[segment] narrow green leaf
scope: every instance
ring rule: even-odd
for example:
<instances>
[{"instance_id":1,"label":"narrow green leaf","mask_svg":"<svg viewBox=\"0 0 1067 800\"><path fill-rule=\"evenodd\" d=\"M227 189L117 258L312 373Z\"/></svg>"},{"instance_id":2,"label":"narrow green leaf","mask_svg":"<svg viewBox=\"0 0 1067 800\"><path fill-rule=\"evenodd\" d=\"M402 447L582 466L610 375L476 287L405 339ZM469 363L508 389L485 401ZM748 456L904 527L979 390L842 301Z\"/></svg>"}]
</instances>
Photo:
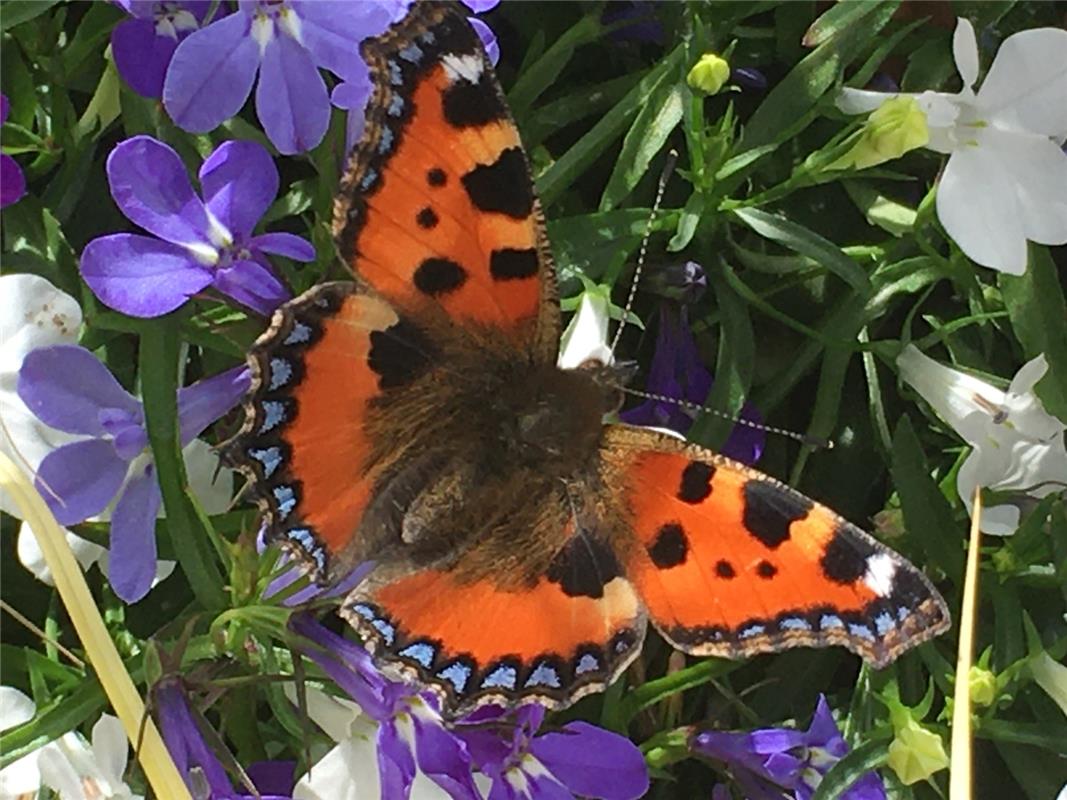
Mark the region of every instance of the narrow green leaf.
<instances>
[{"instance_id":1,"label":"narrow green leaf","mask_svg":"<svg viewBox=\"0 0 1067 800\"><path fill-rule=\"evenodd\" d=\"M833 5L811 24L802 40L803 46L811 48L819 46L835 35L858 21L876 8L879 0L846 0Z\"/></svg>"},{"instance_id":2,"label":"narrow green leaf","mask_svg":"<svg viewBox=\"0 0 1067 800\"><path fill-rule=\"evenodd\" d=\"M731 661L720 659L707 659L661 678L648 681L636 688L623 698L620 708L620 716L627 721L640 711L680 692L703 685L714 679L736 670L740 665Z\"/></svg>"},{"instance_id":3,"label":"narrow green leaf","mask_svg":"<svg viewBox=\"0 0 1067 800\"><path fill-rule=\"evenodd\" d=\"M704 194L699 191L694 191L690 196L680 216L675 234L668 243L667 248L668 252L680 252L688 246L696 232L704 209Z\"/></svg>"},{"instance_id":4,"label":"narrow green leaf","mask_svg":"<svg viewBox=\"0 0 1067 800\"><path fill-rule=\"evenodd\" d=\"M34 0L34 2L15 2L7 0L2 5L2 13L0 13L0 31L6 31L14 26L30 20L42 14L58 3L60 0Z\"/></svg>"},{"instance_id":5,"label":"narrow green leaf","mask_svg":"<svg viewBox=\"0 0 1067 800\"><path fill-rule=\"evenodd\" d=\"M594 41L600 36L601 26L597 16L589 14L583 17L553 43L545 53L526 69L508 94L508 101L515 116L521 118L525 116L526 111L548 87L552 85L573 56L575 49L586 43Z\"/></svg>"}]
</instances>

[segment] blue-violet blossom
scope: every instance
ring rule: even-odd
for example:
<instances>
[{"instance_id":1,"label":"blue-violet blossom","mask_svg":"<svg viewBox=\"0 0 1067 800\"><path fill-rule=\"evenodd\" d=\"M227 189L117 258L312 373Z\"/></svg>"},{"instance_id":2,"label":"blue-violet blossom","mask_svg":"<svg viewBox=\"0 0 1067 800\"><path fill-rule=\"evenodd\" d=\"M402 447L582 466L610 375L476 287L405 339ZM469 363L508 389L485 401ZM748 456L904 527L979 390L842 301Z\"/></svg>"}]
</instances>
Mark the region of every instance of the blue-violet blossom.
<instances>
[{"instance_id":1,"label":"blue-violet blossom","mask_svg":"<svg viewBox=\"0 0 1067 800\"><path fill-rule=\"evenodd\" d=\"M112 196L125 216L158 238L120 232L95 239L86 244L81 260L82 277L103 303L130 316L155 317L177 309L193 295L209 287L258 312L268 314L291 294L271 270L267 252L304 262L314 260L314 247L302 237L283 232L252 235L254 228L278 193L280 175L265 148L250 141L229 141L216 148L201 165L199 176L204 200L197 196L178 154L167 145L143 134L119 143L107 159L107 170Z\"/></svg>"},{"instance_id":2,"label":"blue-violet blossom","mask_svg":"<svg viewBox=\"0 0 1067 800\"><path fill-rule=\"evenodd\" d=\"M180 41L199 28L211 4L209 0L117 0L117 4L133 17L117 24L111 32L111 49L116 69L129 86L140 95L151 98L161 98L166 71Z\"/></svg>"}]
</instances>

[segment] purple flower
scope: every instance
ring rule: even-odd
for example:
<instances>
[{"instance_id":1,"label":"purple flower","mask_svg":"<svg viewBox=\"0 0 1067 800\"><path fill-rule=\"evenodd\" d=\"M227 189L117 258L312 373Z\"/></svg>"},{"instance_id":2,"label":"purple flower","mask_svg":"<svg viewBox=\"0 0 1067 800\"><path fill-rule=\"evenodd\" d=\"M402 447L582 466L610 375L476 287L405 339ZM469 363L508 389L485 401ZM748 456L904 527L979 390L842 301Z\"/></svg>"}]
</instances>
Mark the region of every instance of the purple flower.
<instances>
[{"instance_id":1,"label":"purple flower","mask_svg":"<svg viewBox=\"0 0 1067 800\"><path fill-rule=\"evenodd\" d=\"M165 73L179 42L198 28L211 4L210 0L167 0L160 2L149 0L121 0L116 3L134 18L117 23L111 34L112 52L117 70L130 87L141 96L158 99L162 94Z\"/></svg>"},{"instance_id":2,"label":"purple flower","mask_svg":"<svg viewBox=\"0 0 1067 800\"><path fill-rule=\"evenodd\" d=\"M41 461L35 483L60 524L76 524L103 511L118 496L111 518L109 579L117 595L126 602L136 602L148 592L156 572L156 547L154 523L161 504L161 495L148 442L142 403L125 391L101 362L87 350L70 344L35 349L26 356L19 372L17 391L20 398L43 423L65 432L88 437L56 448ZM241 366L178 390L178 405L181 445L188 446L208 425L236 404L250 386L249 370Z\"/></svg>"},{"instance_id":3,"label":"purple flower","mask_svg":"<svg viewBox=\"0 0 1067 800\"><path fill-rule=\"evenodd\" d=\"M754 67L731 67L731 77L734 83L746 89L760 91L765 90L768 86L768 81L764 74L758 69Z\"/></svg>"},{"instance_id":4,"label":"purple flower","mask_svg":"<svg viewBox=\"0 0 1067 800\"><path fill-rule=\"evenodd\" d=\"M407 800L418 769L457 800L481 800L473 781L470 756L464 743L445 727L433 696L409 684L388 680L376 669L370 655L362 648L325 628L306 615L294 615L290 623L294 631L308 639L311 645L302 651L320 666L378 725L376 743L382 800Z\"/></svg>"},{"instance_id":5,"label":"purple flower","mask_svg":"<svg viewBox=\"0 0 1067 800\"><path fill-rule=\"evenodd\" d=\"M314 260L314 247L304 239L289 233L269 233L252 236L252 231L279 191L279 175L270 156L262 146L248 141L229 141L214 149L198 171L204 200L196 195L180 158L170 147L148 136L138 136L119 143L108 157L107 170L112 196L125 216L158 238L129 233L110 234L90 241L82 253L81 270L85 281L103 303L130 316L153 317L167 313L184 304L189 297L209 287L258 312L268 314L291 294L270 268L267 252L304 262Z\"/></svg>"},{"instance_id":6,"label":"purple flower","mask_svg":"<svg viewBox=\"0 0 1067 800\"><path fill-rule=\"evenodd\" d=\"M19 165L10 155L0 154L0 209L16 202L25 194L26 184L24 175ZM6 121L10 110L10 103L5 95L0 94L0 124Z\"/></svg>"},{"instance_id":7,"label":"purple flower","mask_svg":"<svg viewBox=\"0 0 1067 800\"><path fill-rule=\"evenodd\" d=\"M839 731L824 696L820 695L816 710L807 732L787 729L761 729L749 733L707 731L695 733L690 737L690 748L698 755L727 763L748 800L781 800L783 788L796 800L809 800L828 769L849 752L849 748ZM845 800L885 800L886 794L881 780L875 772L864 775L839 796Z\"/></svg>"},{"instance_id":8,"label":"purple flower","mask_svg":"<svg viewBox=\"0 0 1067 800\"><path fill-rule=\"evenodd\" d=\"M172 119L184 130L199 133L208 132L243 108L259 75L255 104L258 117L269 139L283 155L308 151L322 140L330 119L330 99L320 68L326 69L341 79L341 88L347 83L367 84L369 71L359 52L360 40L382 33L393 20L397 4L386 2L312 2L305 0L264 0L257 2L242 2L238 12L217 20L188 36L175 50L163 86L163 102ZM342 96L352 100L350 91L342 90Z\"/></svg>"},{"instance_id":9,"label":"purple flower","mask_svg":"<svg viewBox=\"0 0 1067 800\"><path fill-rule=\"evenodd\" d=\"M492 717L500 711L490 708L473 713L457 729L478 768L494 781L487 800L572 800L576 796L614 800L632 800L644 796L649 787L648 769L640 751L628 738L581 721L570 722L558 731L536 735L544 719L545 709L538 704L519 707L512 717Z\"/></svg>"},{"instance_id":10,"label":"purple flower","mask_svg":"<svg viewBox=\"0 0 1067 800\"><path fill-rule=\"evenodd\" d=\"M363 580L375 566L374 562L367 561L356 566L347 576L327 587L321 586L312 581L305 586L284 597L281 601L282 605L291 607L305 603L320 597L327 598L345 595ZM273 576L263 590L262 599L268 601L276 595L286 592L292 585L305 576L305 572L298 564L294 564L287 554L281 553L273 564ZM264 524L257 533L256 544L257 552L261 555L267 550L266 529Z\"/></svg>"},{"instance_id":11,"label":"purple flower","mask_svg":"<svg viewBox=\"0 0 1067 800\"><path fill-rule=\"evenodd\" d=\"M153 692L159 725L165 744L193 797L205 800L252 800L254 795L244 792L236 792L222 764L205 740L181 682L175 679L165 679L154 687ZM249 766L246 773L258 792L259 800L291 800L295 762L289 761L258 762Z\"/></svg>"},{"instance_id":12,"label":"purple flower","mask_svg":"<svg viewBox=\"0 0 1067 800\"><path fill-rule=\"evenodd\" d=\"M601 24L605 26L613 26L620 23L625 23L609 33L608 38L618 43L626 42L663 44L665 37L663 26L656 17L655 4L646 0L628 0L624 2L615 2L607 4L601 16Z\"/></svg>"}]
</instances>

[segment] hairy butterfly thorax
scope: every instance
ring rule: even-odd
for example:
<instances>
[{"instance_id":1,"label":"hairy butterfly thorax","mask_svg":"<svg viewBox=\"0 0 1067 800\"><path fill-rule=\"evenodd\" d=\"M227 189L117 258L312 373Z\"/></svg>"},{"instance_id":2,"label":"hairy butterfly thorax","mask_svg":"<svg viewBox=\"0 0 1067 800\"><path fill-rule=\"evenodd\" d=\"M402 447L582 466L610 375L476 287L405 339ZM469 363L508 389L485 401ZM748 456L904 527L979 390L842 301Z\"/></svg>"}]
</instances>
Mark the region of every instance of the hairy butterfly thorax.
<instances>
[{"instance_id":1,"label":"hairy butterfly thorax","mask_svg":"<svg viewBox=\"0 0 1067 800\"><path fill-rule=\"evenodd\" d=\"M649 621L672 646L692 654L736 657L800 646L842 645L879 667L948 627L946 604L919 569L830 510L758 471L656 431L602 422L617 406L631 368L590 362L571 372L556 368L560 321L555 273L526 158L501 90L464 10L450 3L419 2L388 32L362 46L374 83L364 136L352 155L336 203L334 228L339 252L354 280L320 285L280 308L249 356L254 376L243 429L230 447L263 511L267 533L323 584L335 583L364 561L376 566L342 603L341 611L381 664L438 693L449 716L489 703L539 702L560 708L613 682L640 651Z\"/></svg>"}]
</instances>

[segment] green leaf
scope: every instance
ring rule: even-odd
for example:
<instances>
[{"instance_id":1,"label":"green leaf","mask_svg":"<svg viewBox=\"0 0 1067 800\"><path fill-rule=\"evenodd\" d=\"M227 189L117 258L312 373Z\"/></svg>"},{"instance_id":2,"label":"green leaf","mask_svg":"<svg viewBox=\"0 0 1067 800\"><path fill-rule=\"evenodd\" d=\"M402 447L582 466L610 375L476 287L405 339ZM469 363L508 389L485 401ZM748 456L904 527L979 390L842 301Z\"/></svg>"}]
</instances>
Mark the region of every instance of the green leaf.
<instances>
[{"instance_id":1,"label":"green leaf","mask_svg":"<svg viewBox=\"0 0 1067 800\"><path fill-rule=\"evenodd\" d=\"M70 731L92 718L97 718L106 707L107 702L100 684L95 680L88 679L82 681L79 687L70 694L57 698L45 707L38 709L38 715L33 719L0 735L0 769L21 757Z\"/></svg>"},{"instance_id":2,"label":"green leaf","mask_svg":"<svg viewBox=\"0 0 1067 800\"><path fill-rule=\"evenodd\" d=\"M671 133L681 121L687 92L678 84L665 84L660 86L638 114L624 139L621 150L600 201L599 211L609 211L630 193L647 171L654 156L662 149Z\"/></svg>"},{"instance_id":3,"label":"green leaf","mask_svg":"<svg viewBox=\"0 0 1067 800\"><path fill-rule=\"evenodd\" d=\"M832 6L810 25L802 40L802 46L810 48L817 47L855 23L875 9L878 4L879 0L846 0L837 3Z\"/></svg>"},{"instance_id":4,"label":"green leaf","mask_svg":"<svg viewBox=\"0 0 1067 800\"><path fill-rule=\"evenodd\" d=\"M662 678L647 681L626 695L620 704L619 715L623 720L628 721L640 711L676 694L705 684L712 680L723 676L739 668L740 664L722 659L706 659L676 672L671 673Z\"/></svg>"},{"instance_id":5,"label":"green leaf","mask_svg":"<svg viewBox=\"0 0 1067 800\"><path fill-rule=\"evenodd\" d=\"M549 49L530 66L523 71L522 75L508 94L508 101L515 116L521 119L525 116L526 111L548 87L552 85L573 56L576 48L600 37L601 27L598 16L590 14L583 17L555 41Z\"/></svg>"},{"instance_id":6,"label":"green leaf","mask_svg":"<svg viewBox=\"0 0 1067 800\"><path fill-rule=\"evenodd\" d=\"M1025 273L1019 277L1000 274L998 280L1013 328L1029 360L1043 352L1050 368L1035 390L1048 411L1067 422L1067 324L1067 305L1057 268L1047 247L1031 245L1029 265Z\"/></svg>"},{"instance_id":7,"label":"green leaf","mask_svg":"<svg viewBox=\"0 0 1067 800\"><path fill-rule=\"evenodd\" d=\"M858 180L846 180L842 182L849 196L871 225L879 227L897 238L912 231L918 214L915 210L883 195L867 182Z\"/></svg>"},{"instance_id":8,"label":"green leaf","mask_svg":"<svg viewBox=\"0 0 1067 800\"><path fill-rule=\"evenodd\" d=\"M33 2L9 0L5 0L0 7L0 31L5 31L17 25L32 19L42 14L58 3L60 0L34 0Z\"/></svg>"},{"instance_id":9,"label":"green leaf","mask_svg":"<svg viewBox=\"0 0 1067 800\"><path fill-rule=\"evenodd\" d=\"M690 196L680 216L675 234L668 243L667 252L680 252L688 246L696 232L704 209L704 194L699 191L694 191Z\"/></svg>"},{"instance_id":10,"label":"green leaf","mask_svg":"<svg viewBox=\"0 0 1067 800\"><path fill-rule=\"evenodd\" d=\"M847 789L865 774L883 765L887 761L888 750L892 737L891 728L873 735L867 741L847 754L834 764L821 780L810 800L836 800L844 795Z\"/></svg>"},{"instance_id":11,"label":"green leaf","mask_svg":"<svg viewBox=\"0 0 1067 800\"><path fill-rule=\"evenodd\" d=\"M871 292L871 286L867 274L840 250L838 246L814 232L782 216L753 208L734 209L731 213L759 235L776 242L802 255L808 256L845 281L859 293L867 295Z\"/></svg>"},{"instance_id":12,"label":"green leaf","mask_svg":"<svg viewBox=\"0 0 1067 800\"><path fill-rule=\"evenodd\" d=\"M901 417L894 434L891 467L892 478L899 494L906 526L912 539L924 549L929 559L954 580L962 579L965 556L961 543L962 532L955 520L952 509L931 476L918 438L906 414Z\"/></svg>"}]
</instances>

